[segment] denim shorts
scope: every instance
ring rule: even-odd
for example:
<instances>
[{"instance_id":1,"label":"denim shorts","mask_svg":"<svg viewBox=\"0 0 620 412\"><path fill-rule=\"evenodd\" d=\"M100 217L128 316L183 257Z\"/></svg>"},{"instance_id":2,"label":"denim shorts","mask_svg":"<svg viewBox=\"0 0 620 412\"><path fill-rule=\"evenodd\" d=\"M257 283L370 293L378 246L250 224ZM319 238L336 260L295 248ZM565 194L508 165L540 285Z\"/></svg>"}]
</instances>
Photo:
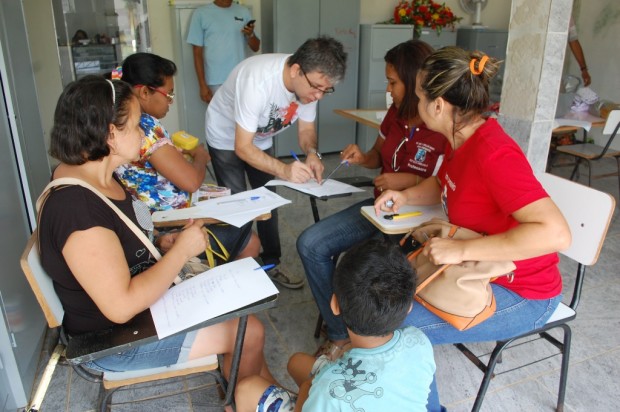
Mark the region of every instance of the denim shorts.
<instances>
[{"instance_id":1,"label":"denim shorts","mask_svg":"<svg viewBox=\"0 0 620 412\"><path fill-rule=\"evenodd\" d=\"M251 222L239 228L226 224L214 224L207 226L208 228L223 245L229 253L236 255L231 257L232 260L238 253L246 247L249 242L251 235L252 222ZM218 253L222 252L217 243L212 239L210 239L211 248Z\"/></svg>"},{"instance_id":2,"label":"denim shorts","mask_svg":"<svg viewBox=\"0 0 620 412\"><path fill-rule=\"evenodd\" d=\"M147 344L135 347L128 350L111 355L92 361L82 364L87 368L103 372L117 372L146 369L166 366L186 362L198 330L182 334L178 334Z\"/></svg>"}]
</instances>

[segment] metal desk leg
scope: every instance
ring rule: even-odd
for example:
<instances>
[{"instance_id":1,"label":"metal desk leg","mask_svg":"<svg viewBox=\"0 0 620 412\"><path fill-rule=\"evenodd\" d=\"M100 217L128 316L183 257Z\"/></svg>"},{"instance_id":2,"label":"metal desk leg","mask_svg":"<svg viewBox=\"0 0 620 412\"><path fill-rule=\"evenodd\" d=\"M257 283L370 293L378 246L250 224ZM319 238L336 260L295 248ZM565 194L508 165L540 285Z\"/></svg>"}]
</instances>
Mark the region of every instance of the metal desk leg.
<instances>
[{"instance_id":1,"label":"metal desk leg","mask_svg":"<svg viewBox=\"0 0 620 412\"><path fill-rule=\"evenodd\" d=\"M315 223L319 222L320 220L319 213L318 215L318 210L316 202L316 198L311 196L310 198L310 202L313 215Z\"/></svg>"}]
</instances>

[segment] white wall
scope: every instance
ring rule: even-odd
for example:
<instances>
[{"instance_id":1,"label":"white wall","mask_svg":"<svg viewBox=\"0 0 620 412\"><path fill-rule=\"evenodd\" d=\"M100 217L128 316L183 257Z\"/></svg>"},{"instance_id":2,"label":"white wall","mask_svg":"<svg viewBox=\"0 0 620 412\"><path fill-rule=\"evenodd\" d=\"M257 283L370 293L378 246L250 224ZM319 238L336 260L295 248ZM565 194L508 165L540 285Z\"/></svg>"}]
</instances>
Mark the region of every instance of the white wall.
<instances>
[{"instance_id":1,"label":"white wall","mask_svg":"<svg viewBox=\"0 0 620 412\"><path fill-rule=\"evenodd\" d=\"M591 0L585 1L575 0L573 14L577 27L580 43L584 51L588 68L592 81L590 88L598 94L600 98L620 103L620 48L617 43L620 38L620 2L616 0ZM569 49L566 54L568 73L580 77L580 69ZM594 138L597 143L601 144L607 141L608 136L602 136L601 129L593 129L589 136ZM620 140L616 139L614 147L620 149Z\"/></svg>"},{"instance_id":2,"label":"white wall","mask_svg":"<svg viewBox=\"0 0 620 412\"><path fill-rule=\"evenodd\" d=\"M168 59L173 60L173 36L171 35L172 25L172 9L166 1L158 0L147 0L147 9L148 13L151 38L151 45L152 53L159 55ZM171 134L181 129L180 126L178 107L174 102L171 108L165 118L161 122Z\"/></svg>"}]
</instances>

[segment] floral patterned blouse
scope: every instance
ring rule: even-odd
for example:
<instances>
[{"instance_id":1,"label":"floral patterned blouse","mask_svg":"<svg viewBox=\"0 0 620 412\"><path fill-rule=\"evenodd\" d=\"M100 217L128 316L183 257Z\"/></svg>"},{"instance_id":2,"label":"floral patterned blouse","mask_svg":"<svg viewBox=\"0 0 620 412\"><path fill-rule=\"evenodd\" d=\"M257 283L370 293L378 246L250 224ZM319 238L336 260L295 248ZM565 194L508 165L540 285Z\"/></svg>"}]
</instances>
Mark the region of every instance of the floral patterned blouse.
<instances>
[{"instance_id":1,"label":"floral patterned blouse","mask_svg":"<svg viewBox=\"0 0 620 412\"><path fill-rule=\"evenodd\" d=\"M163 176L159 174L149 161L150 156L163 145L173 145L169 135L157 118L143 112L140 121L140 125L146 136L141 147L139 160L119 167L115 171L119 178L133 195L147 204L151 212L164 210L186 208L189 200L189 193L181 190Z\"/></svg>"}]
</instances>

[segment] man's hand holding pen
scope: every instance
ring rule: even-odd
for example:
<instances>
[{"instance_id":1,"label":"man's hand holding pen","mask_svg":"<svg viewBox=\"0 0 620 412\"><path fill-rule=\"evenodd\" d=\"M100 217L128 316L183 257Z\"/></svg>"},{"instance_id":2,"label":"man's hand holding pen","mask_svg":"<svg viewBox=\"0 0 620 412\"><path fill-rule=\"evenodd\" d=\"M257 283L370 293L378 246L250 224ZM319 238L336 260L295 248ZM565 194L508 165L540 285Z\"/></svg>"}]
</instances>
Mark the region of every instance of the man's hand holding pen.
<instances>
[{"instance_id":1,"label":"man's hand holding pen","mask_svg":"<svg viewBox=\"0 0 620 412\"><path fill-rule=\"evenodd\" d=\"M324 167L320 159L315 156L307 156L305 163L301 162L299 158L295 152L291 150L291 155L295 161L287 165L286 170L286 180L295 183L304 183L313 178L314 178L320 183Z\"/></svg>"},{"instance_id":2,"label":"man's hand holding pen","mask_svg":"<svg viewBox=\"0 0 620 412\"><path fill-rule=\"evenodd\" d=\"M306 157L305 164L310 168L312 172L312 176L317 180L317 182L321 183L324 170L324 165L321 160L316 154L311 152Z\"/></svg>"}]
</instances>

